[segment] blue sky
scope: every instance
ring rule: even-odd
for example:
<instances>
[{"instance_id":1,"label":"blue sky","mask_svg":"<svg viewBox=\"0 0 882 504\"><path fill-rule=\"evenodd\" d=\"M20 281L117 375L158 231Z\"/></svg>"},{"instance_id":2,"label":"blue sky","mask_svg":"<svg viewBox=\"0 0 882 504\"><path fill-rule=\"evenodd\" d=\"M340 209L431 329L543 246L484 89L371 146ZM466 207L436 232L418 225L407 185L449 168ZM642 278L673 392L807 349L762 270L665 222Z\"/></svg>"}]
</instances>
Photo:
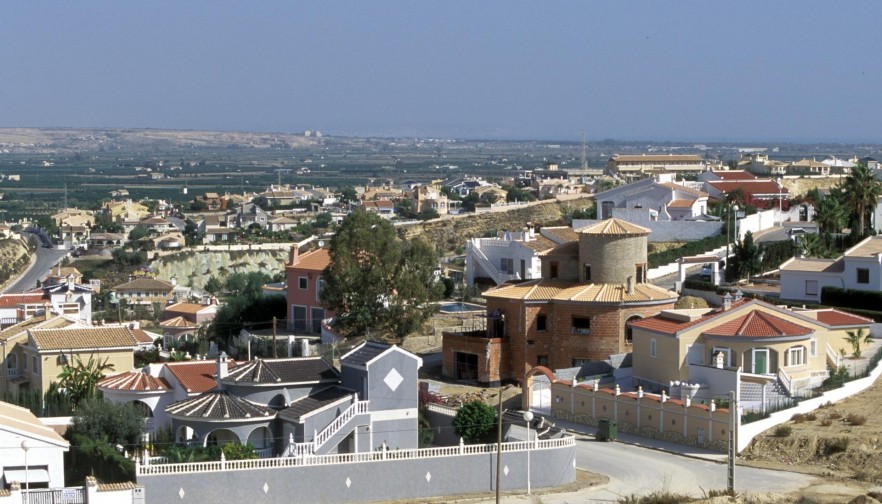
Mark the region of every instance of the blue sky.
<instances>
[{"instance_id":1,"label":"blue sky","mask_svg":"<svg viewBox=\"0 0 882 504\"><path fill-rule=\"evenodd\" d=\"M0 126L138 127L292 132L315 128L331 134L577 140L583 127L589 138L706 141L882 142L882 30L882 2L814 2L432 2L154 1L144 2L7 2L0 12Z\"/></svg>"}]
</instances>

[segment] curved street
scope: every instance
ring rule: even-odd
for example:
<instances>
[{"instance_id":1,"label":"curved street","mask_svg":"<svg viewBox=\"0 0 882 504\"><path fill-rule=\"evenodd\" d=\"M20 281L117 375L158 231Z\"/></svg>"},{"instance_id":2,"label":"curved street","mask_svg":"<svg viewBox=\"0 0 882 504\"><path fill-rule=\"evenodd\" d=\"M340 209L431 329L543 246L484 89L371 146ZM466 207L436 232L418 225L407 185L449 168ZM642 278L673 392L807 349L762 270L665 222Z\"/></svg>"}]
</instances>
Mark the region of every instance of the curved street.
<instances>
[{"instance_id":1,"label":"curved street","mask_svg":"<svg viewBox=\"0 0 882 504\"><path fill-rule=\"evenodd\" d=\"M64 257L69 253L65 250L60 250L39 246L36 250L36 259L29 269L22 274L12 283L2 290L2 293L18 293L30 290L36 287L37 280L39 280Z\"/></svg>"}]
</instances>

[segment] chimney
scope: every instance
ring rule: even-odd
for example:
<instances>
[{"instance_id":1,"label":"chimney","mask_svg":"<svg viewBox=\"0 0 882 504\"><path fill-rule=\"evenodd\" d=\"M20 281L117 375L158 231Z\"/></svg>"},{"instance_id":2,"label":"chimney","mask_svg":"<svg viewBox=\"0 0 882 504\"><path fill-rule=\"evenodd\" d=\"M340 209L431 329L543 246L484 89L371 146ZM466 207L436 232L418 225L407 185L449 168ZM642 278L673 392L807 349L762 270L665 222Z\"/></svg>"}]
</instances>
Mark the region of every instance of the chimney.
<instances>
[{"instance_id":1,"label":"chimney","mask_svg":"<svg viewBox=\"0 0 882 504\"><path fill-rule=\"evenodd\" d=\"M730 293L727 293L723 298L723 311L727 311L731 309L732 301L732 297Z\"/></svg>"},{"instance_id":2,"label":"chimney","mask_svg":"<svg viewBox=\"0 0 882 504\"><path fill-rule=\"evenodd\" d=\"M218 385L218 389L223 389L223 384L222 386L221 381L228 376L228 371L227 354L223 351L218 358L216 362L216 377Z\"/></svg>"},{"instance_id":3,"label":"chimney","mask_svg":"<svg viewBox=\"0 0 882 504\"><path fill-rule=\"evenodd\" d=\"M299 254L299 249L298 245L294 244L296 245L292 245L289 254L289 265L294 265L297 260L298 260Z\"/></svg>"},{"instance_id":4,"label":"chimney","mask_svg":"<svg viewBox=\"0 0 882 504\"><path fill-rule=\"evenodd\" d=\"M71 274L67 276L67 291L69 292L73 292L75 287L74 280L74 276L75 275Z\"/></svg>"},{"instance_id":5,"label":"chimney","mask_svg":"<svg viewBox=\"0 0 882 504\"><path fill-rule=\"evenodd\" d=\"M634 294L635 288L635 283L634 276L628 276L627 279L627 293L630 294Z\"/></svg>"},{"instance_id":6,"label":"chimney","mask_svg":"<svg viewBox=\"0 0 882 504\"><path fill-rule=\"evenodd\" d=\"M177 283L176 276L172 276L170 280L171 285L173 286L177 286Z\"/></svg>"},{"instance_id":7,"label":"chimney","mask_svg":"<svg viewBox=\"0 0 882 504\"><path fill-rule=\"evenodd\" d=\"M734 297L734 301L737 301L735 302L742 300L743 296L743 292L739 289L740 290L737 290Z\"/></svg>"}]
</instances>

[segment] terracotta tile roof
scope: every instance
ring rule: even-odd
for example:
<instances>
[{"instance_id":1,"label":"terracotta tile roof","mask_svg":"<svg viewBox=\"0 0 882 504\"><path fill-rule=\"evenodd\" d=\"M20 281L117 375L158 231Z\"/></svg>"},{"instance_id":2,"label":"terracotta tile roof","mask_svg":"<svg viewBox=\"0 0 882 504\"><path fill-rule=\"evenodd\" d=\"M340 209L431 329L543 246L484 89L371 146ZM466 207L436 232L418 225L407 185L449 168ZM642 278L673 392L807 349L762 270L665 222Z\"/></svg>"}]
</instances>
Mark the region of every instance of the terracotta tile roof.
<instances>
[{"instance_id":1,"label":"terracotta tile roof","mask_svg":"<svg viewBox=\"0 0 882 504\"><path fill-rule=\"evenodd\" d=\"M833 309L827 309L823 310L818 310L814 312L816 319L820 322L830 326L850 326L861 325L863 326L875 323L874 320L864 317L848 313Z\"/></svg>"},{"instance_id":2,"label":"terracotta tile roof","mask_svg":"<svg viewBox=\"0 0 882 504\"><path fill-rule=\"evenodd\" d=\"M60 329L35 329L29 330L29 335L39 351L68 350L103 348L135 348L137 342L130 329L123 327L108 327L80 327Z\"/></svg>"},{"instance_id":3,"label":"terracotta tile roof","mask_svg":"<svg viewBox=\"0 0 882 504\"><path fill-rule=\"evenodd\" d=\"M195 314L212 305L206 305L197 303L180 302L170 305L165 308L165 312Z\"/></svg>"},{"instance_id":4,"label":"terracotta tile roof","mask_svg":"<svg viewBox=\"0 0 882 504\"><path fill-rule=\"evenodd\" d=\"M327 249L321 248L306 253L299 256L298 260L292 267L303 270L323 271L330 265L331 259Z\"/></svg>"},{"instance_id":5,"label":"terracotta tile roof","mask_svg":"<svg viewBox=\"0 0 882 504\"><path fill-rule=\"evenodd\" d=\"M257 359L238 366L222 381L243 384L257 384L308 383L326 380L339 380L339 374L329 363L320 357L307 357L303 358Z\"/></svg>"},{"instance_id":6,"label":"terracotta tile roof","mask_svg":"<svg viewBox=\"0 0 882 504\"><path fill-rule=\"evenodd\" d=\"M223 389L222 391L207 392L197 397L176 402L166 407L164 411L173 417L200 419L218 419L241 420L247 419L264 420L275 418L276 412L271 408L257 404L242 398L230 395Z\"/></svg>"},{"instance_id":7,"label":"terracotta tile roof","mask_svg":"<svg viewBox=\"0 0 882 504\"><path fill-rule=\"evenodd\" d=\"M144 330L140 329L132 329L131 332L135 339L139 343L146 343L153 344L153 338L147 334Z\"/></svg>"},{"instance_id":8,"label":"terracotta tile roof","mask_svg":"<svg viewBox=\"0 0 882 504\"><path fill-rule=\"evenodd\" d=\"M578 241L573 241L571 242L561 244L553 248L539 253L540 256L555 257L569 257L578 256L579 249L579 245Z\"/></svg>"},{"instance_id":9,"label":"terracotta tile roof","mask_svg":"<svg viewBox=\"0 0 882 504\"><path fill-rule=\"evenodd\" d=\"M675 199L670 201L667 205L670 208L689 208L694 204L696 200L684 199Z\"/></svg>"},{"instance_id":10,"label":"terracotta tile roof","mask_svg":"<svg viewBox=\"0 0 882 504\"><path fill-rule=\"evenodd\" d=\"M814 330L758 310L753 310L743 316L736 318L704 331L705 336L760 338L767 338L811 335Z\"/></svg>"},{"instance_id":11,"label":"terracotta tile roof","mask_svg":"<svg viewBox=\"0 0 882 504\"><path fill-rule=\"evenodd\" d=\"M35 304L49 301L41 290L40 292L36 292L19 294L6 294L0 295L0 308L14 308L20 304Z\"/></svg>"},{"instance_id":12,"label":"terracotta tile roof","mask_svg":"<svg viewBox=\"0 0 882 504\"><path fill-rule=\"evenodd\" d=\"M844 271L844 262L841 258L837 260L829 259L803 258L793 258L782 264L780 268L781 271L797 271L806 272L829 273L840 273Z\"/></svg>"},{"instance_id":13,"label":"terracotta tile roof","mask_svg":"<svg viewBox=\"0 0 882 504\"><path fill-rule=\"evenodd\" d=\"M540 229L540 234L558 243L564 243L578 240L578 234L572 227L544 227Z\"/></svg>"},{"instance_id":14,"label":"terracotta tile roof","mask_svg":"<svg viewBox=\"0 0 882 504\"><path fill-rule=\"evenodd\" d=\"M148 278L139 278L113 287L112 290L117 291L171 291L174 287L171 283L159 280Z\"/></svg>"},{"instance_id":15,"label":"terracotta tile roof","mask_svg":"<svg viewBox=\"0 0 882 504\"><path fill-rule=\"evenodd\" d=\"M47 321L41 316L31 318L0 331L0 340L7 341L12 338L24 334L26 334L27 330L39 327L42 328L61 328L78 324L74 321L60 316L52 317Z\"/></svg>"},{"instance_id":16,"label":"terracotta tile roof","mask_svg":"<svg viewBox=\"0 0 882 504\"><path fill-rule=\"evenodd\" d=\"M557 243L543 236L539 235L534 239L527 241L517 242L524 246L533 250L536 252L541 252L552 249L557 246Z\"/></svg>"},{"instance_id":17,"label":"terracotta tile roof","mask_svg":"<svg viewBox=\"0 0 882 504\"><path fill-rule=\"evenodd\" d=\"M197 327L197 324L188 320L181 316L177 316L163 321L160 323L160 327L165 328L193 328Z\"/></svg>"},{"instance_id":18,"label":"terracotta tile roof","mask_svg":"<svg viewBox=\"0 0 882 504\"><path fill-rule=\"evenodd\" d=\"M740 189L747 195L762 194L779 194L779 188L776 182L769 179L757 179L759 180L721 181L709 181L706 183L721 191L727 193ZM785 187L780 189L780 193L784 195L789 195L789 190Z\"/></svg>"},{"instance_id":19,"label":"terracotta tile roof","mask_svg":"<svg viewBox=\"0 0 882 504\"><path fill-rule=\"evenodd\" d=\"M483 297L494 298L530 300L535 301L547 300L584 302L589 303L633 303L672 300L676 300L678 294L654 285L646 283L636 284L633 293L628 293L626 284L582 284L570 281L546 280L536 280L515 284L507 284L485 292Z\"/></svg>"},{"instance_id":20,"label":"terracotta tile roof","mask_svg":"<svg viewBox=\"0 0 882 504\"><path fill-rule=\"evenodd\" d=\"M107 492L116 491L131 490L139 487L140 486L132 482L123 482L119 483L98 483L96 491L99 492Z\"/></svg>"},{"instance_id":21,"label":"terracotta tile roof","mask_svg":"<svg viewBox=\"0 0 882 504\"><path fill-rule=\"evenodd\" d=\"M188 393L202 393L213 389L218 385L215 378L216 370L216 361L196 361L194 362L188 362L166 363L165 366ZM233 369L237 364L233 361L228 361L228 369Z\"/></svg>"},{"instance_id":22,"label":"terracotta tile roof","mask_svg":"<svg viewBox=\"0 0 882 504\"><path fill-rule=\"evenodd\" d=\"M707 310L703 315L687 320L682 320L669 318L662 314L657 315L629 322L631 326L645 329L672 335L680 331L707 321L725 313L721 308ZM734 302L731 309L733 310L749 302L743 299L742 301Z\"/></svg>"},{"instance_id":23,"label":"terracotta tile roof","mask_svg":"<svg viewBox=\"0 0 882 504\"><path fill-rule=\"evenodd\" d=\"M579 230L578 232L582 234L599 235L641 236L650 234L652 230L620 219L612 218L601 221L598 223Z\"/></svg>"},{"instance_id":24,"label":"terracotta tile roof","mask_svg":"<svg viewBox=\"0 0 882 504\"><path fill-rule=\"evenodd\" d=\"M104 378L98 382L97 386L102 389L133 391L158 391L169 390L171 387L165 379L152 376L146 373L139 371L131 371Z\"/></svg>"}]
</instances>

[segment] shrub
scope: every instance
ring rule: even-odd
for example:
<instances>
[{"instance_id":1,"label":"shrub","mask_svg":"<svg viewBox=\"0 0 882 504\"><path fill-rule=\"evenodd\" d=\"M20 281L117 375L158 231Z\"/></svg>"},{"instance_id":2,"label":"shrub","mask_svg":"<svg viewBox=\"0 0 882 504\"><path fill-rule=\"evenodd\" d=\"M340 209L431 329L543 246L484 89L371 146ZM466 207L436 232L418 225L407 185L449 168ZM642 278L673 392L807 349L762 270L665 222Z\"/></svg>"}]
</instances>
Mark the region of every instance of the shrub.
<instances>
[{"instance_id":1,"label":"shrub","mask_svg":"<svg viewBox=\"0 0 882 504\"><path fill-rule=\"evenodd\" d=\"M838 453L843 453L847 451L849 444L849 438L844 436L832 440L828 440L826 447L825 454L828 456Z\"/></svg>"},{"instance_id":2,"label":"shrub","mask_svg":"<svg viewBox=\"0 0 882 504\"><path fill-rule=\"evenodd\" d=\"M805 414L799 413L792 415L791 419L793 422L798 424L806 421L806 417Z\"/></svg>"},{"instance_id":3,"label":"shrub","mask_svg":"<svg viewBox=\"0 0 882 504\"><path fill-rule=\"evenodd\" d=\"M832 425L833 421L830 417L821 420L820 424L825 427L828 427Z\"/></svg>"},{"instance_id":4,"label":"shrub","mask_svg":"<svg viewBox=\"0 0 882 504\"><path fill-rule=\"evenodd\" d=\"M775 428L774 433L776 437L787 437L791 435L792 431L792 427L788 425L780 425Z\"/></svg>"},{"instance_id":5,"label":"shrub","mask_svg":"<svg viewBox=\"0 0 882 504\"><path fill-rule=\"evenodd\" d=\"M453 420L453 426L457 435L461 436L466 442L478 442L485 439L491 433L496 422L496 413L493 407L479 400L474 400L463 405L456 414Z\"/></svg>"},{"instance_id":6,"label":"shrub","mask_svg":"<svg viewBox=\"0 0 882 504\"><path fill-rule=\"evenodd\" d=\"M804 419L807 421L815 421L817 418L816 414L813 412L809 412L804 415Z\"/></svg>"},{"instance_id":7,"label":"shrub","mask_svg":"<svg viewBox=\"0 0 882 504\"><path fill-rule=\"evenodd\" d=\"M835 412L831 412L828 416L828 418L833 419L841 419L842 417L841 413L834 411Z\"/></svg>"},{"instance_id":8,"label":"shrub","mask_svg":"<svg viewBox=\"0 0 882 504\"><path fill-rule=\"evenodd\" d=\"M684 495L676 494L669 492L657 491L649 495L624 497L617 502L620 504L680 504L695 501L692 498Z\"/></svg>"},{"instance_id":9,"label":"shrub","mask_svg":"<svg viewBox=\"0 0 882 504\"><path fill-rule=\"evenodd\" d=\"M857 426L864 425L867 420L866 416L851 413L847 415L846 420L850 425Z\"/></svg>"}]
</instances>

